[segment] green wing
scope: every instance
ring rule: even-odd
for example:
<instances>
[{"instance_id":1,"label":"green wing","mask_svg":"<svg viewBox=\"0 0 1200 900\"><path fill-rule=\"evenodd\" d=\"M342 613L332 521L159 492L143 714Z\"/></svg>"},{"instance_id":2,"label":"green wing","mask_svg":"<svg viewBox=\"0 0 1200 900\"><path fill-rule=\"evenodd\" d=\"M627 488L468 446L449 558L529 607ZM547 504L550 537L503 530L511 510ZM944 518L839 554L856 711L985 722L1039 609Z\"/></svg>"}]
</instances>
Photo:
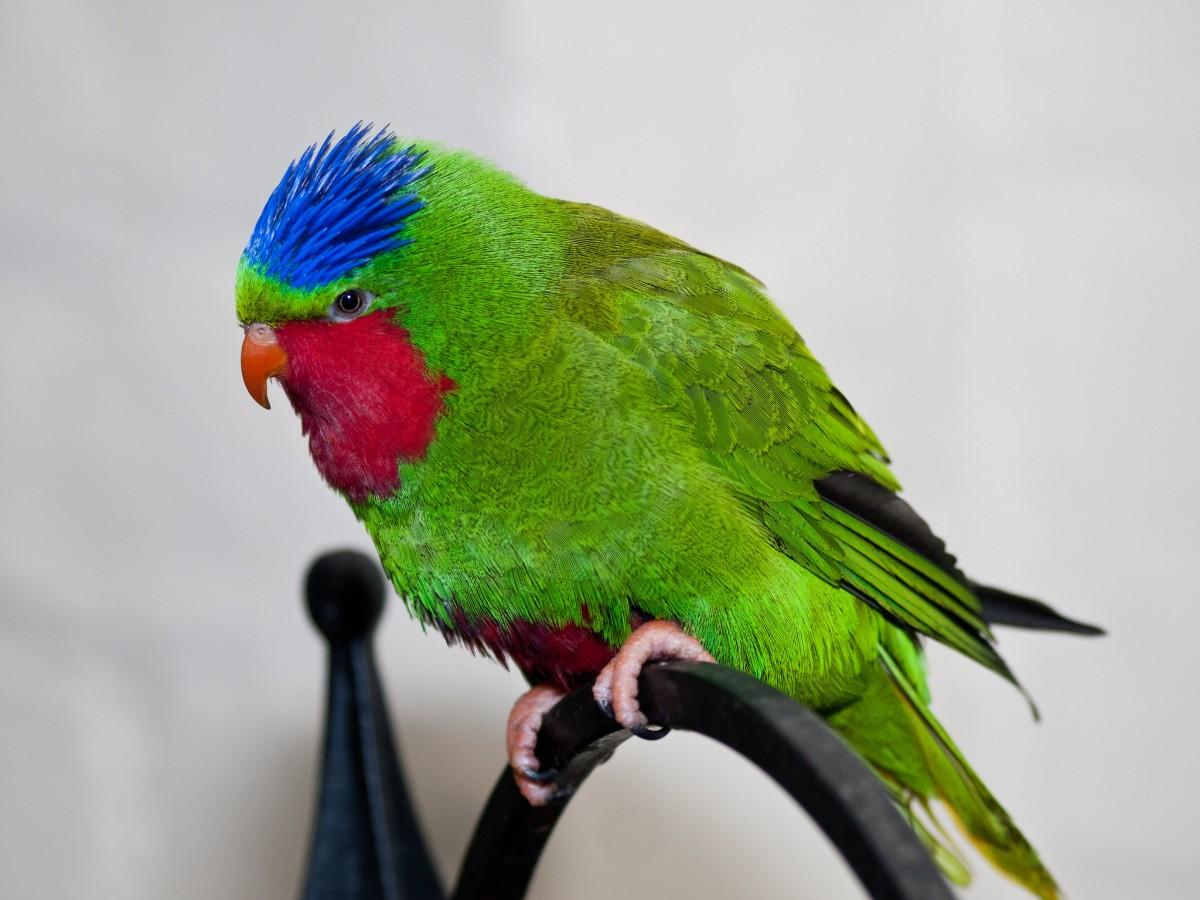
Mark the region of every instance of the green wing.
<instances>
[{"instance_id":1,"label":"green wing","mask_svg":"<svg viewBox=\"0 0 1200 900\"><path fill-rule=\"evenodd\" d=\"M939 540L896 493L899 489L879 440L840 392L754 278L737 267L689 247L668 236L595 207L573 206L578 222L567 264L561 299L574 319L621 349L653 376L663 402L684 418L710 463L725 475L747 508L762 521L782 553L871 605L897 624L941 641L1012 680L1012 675L995 650L977 598Z\"/></svg>"}]
</instances>

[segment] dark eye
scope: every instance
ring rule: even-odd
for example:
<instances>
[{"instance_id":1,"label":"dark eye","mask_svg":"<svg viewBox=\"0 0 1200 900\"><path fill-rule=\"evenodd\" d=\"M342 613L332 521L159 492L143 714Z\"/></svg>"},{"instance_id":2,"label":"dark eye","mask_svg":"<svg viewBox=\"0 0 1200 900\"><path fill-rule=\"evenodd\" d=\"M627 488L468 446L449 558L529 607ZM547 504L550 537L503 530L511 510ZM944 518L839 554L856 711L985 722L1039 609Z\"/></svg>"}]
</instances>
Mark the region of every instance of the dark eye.
<instances>
[{"instance_id":1,"label":"dark eye","mask_svg":"<svg viewBox=\"0 0 1200 900\"><path fill-rule=\"evenodd\" d=\"M350 289L339 294L333 302L330 313L333 318L340 319L347 319L355 317L364 311L369 305L373 297L370 293L361 289Z\"/></svg>"}]
</instances>

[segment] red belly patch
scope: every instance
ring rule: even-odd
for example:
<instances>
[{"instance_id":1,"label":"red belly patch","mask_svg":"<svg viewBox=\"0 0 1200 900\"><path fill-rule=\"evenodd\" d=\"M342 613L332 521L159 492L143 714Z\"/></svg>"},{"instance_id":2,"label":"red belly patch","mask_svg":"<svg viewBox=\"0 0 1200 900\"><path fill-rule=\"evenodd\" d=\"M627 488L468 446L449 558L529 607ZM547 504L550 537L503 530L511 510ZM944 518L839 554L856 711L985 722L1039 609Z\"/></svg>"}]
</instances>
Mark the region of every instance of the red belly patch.
<instances>
[{"instance_id":1,"label":"red belly patch","mask_svg":"<svg viewBox=\"0 0 1200 900\"><path fill-rule=\"evenodd\" d=\"M590 682L615 654L616 650L608 645L600 636L585 627L572 624L556 626L519 620L503 625L487 617L470 621L460 613L455 616L454 628L443 632L449 642L460 641L474 652L493 657L505 665L508 659L535 683L552 683L567 691Z\"/></svg>"}]
</instances>

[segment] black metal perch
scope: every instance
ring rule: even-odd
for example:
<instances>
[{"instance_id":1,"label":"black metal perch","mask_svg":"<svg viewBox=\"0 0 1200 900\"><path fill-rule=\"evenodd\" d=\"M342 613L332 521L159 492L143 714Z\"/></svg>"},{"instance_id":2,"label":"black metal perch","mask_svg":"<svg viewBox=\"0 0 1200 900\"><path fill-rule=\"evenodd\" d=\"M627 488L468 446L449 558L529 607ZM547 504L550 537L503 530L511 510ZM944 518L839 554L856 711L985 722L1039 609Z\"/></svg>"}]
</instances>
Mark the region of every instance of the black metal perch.
<instances>
[{"instance_id":1,"label":"black metal perch","mask_svg":"<svg viewBox=\"0 0 1200 900\"><path fill-rule=\"evenodd\" d=\"M379 568L363 554L345 551L320 556L310 571L305 585L310 613L330 645L329 700L320 794L303 897L348 900L409 900L444 897L405 788L371 651L370 637L382 611L384 592ZM948 900L953 896L921 843L867 767L817 715L750 676L715 665L672 662L647 667L639 684L639 700L651 721L666 728L695 731L719 741L758 765L804 807L825 832L872 897L901 900ZM558 769L559 798L541 808L528 806L505 767L476 826L452 896L453 900L518 900L524 896L545 843L571 797L590 772L631 736L602 713L585 688L566 696L545 718L537 750L543 766Z\"/></svg>"}]
</instances>

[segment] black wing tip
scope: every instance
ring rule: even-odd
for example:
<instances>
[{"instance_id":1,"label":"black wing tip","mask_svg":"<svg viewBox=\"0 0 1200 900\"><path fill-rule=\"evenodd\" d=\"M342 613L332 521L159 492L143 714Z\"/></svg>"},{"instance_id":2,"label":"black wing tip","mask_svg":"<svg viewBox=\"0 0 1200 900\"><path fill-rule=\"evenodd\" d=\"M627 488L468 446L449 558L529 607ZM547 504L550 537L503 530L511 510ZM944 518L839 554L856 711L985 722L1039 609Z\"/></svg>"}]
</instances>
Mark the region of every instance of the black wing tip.
<instances>
[{"instance_id":1,"label":"black wing tip","mask_svg":"<svg viewBox=\"0 0 1200 900\"><path fill-rule=\"evenodd\" d=\"M981 604L983 618L991 624L1035 630L1054 631L1086 636L1102 636L1107 634L1106 630L1099 626L1066 617L1041 601L1007 592L1000 589L972 582L971 587Z\"/></svg>"},{"instance_id":2,"label":"black wing tip","mask_svg":"<svg viewBox=\"0 0 1200 900\"><path fill-rule=\"evenodd\" d=\"M907 501L896 492L880 484L868 475L850 471L838 471L823 477L815 482L815 488L822 499L839 507L899 541L940 568L959 579L965 578L958 569L955 557L949 553L943 540L938 537Z\"/></svg>"}]
</instances>

